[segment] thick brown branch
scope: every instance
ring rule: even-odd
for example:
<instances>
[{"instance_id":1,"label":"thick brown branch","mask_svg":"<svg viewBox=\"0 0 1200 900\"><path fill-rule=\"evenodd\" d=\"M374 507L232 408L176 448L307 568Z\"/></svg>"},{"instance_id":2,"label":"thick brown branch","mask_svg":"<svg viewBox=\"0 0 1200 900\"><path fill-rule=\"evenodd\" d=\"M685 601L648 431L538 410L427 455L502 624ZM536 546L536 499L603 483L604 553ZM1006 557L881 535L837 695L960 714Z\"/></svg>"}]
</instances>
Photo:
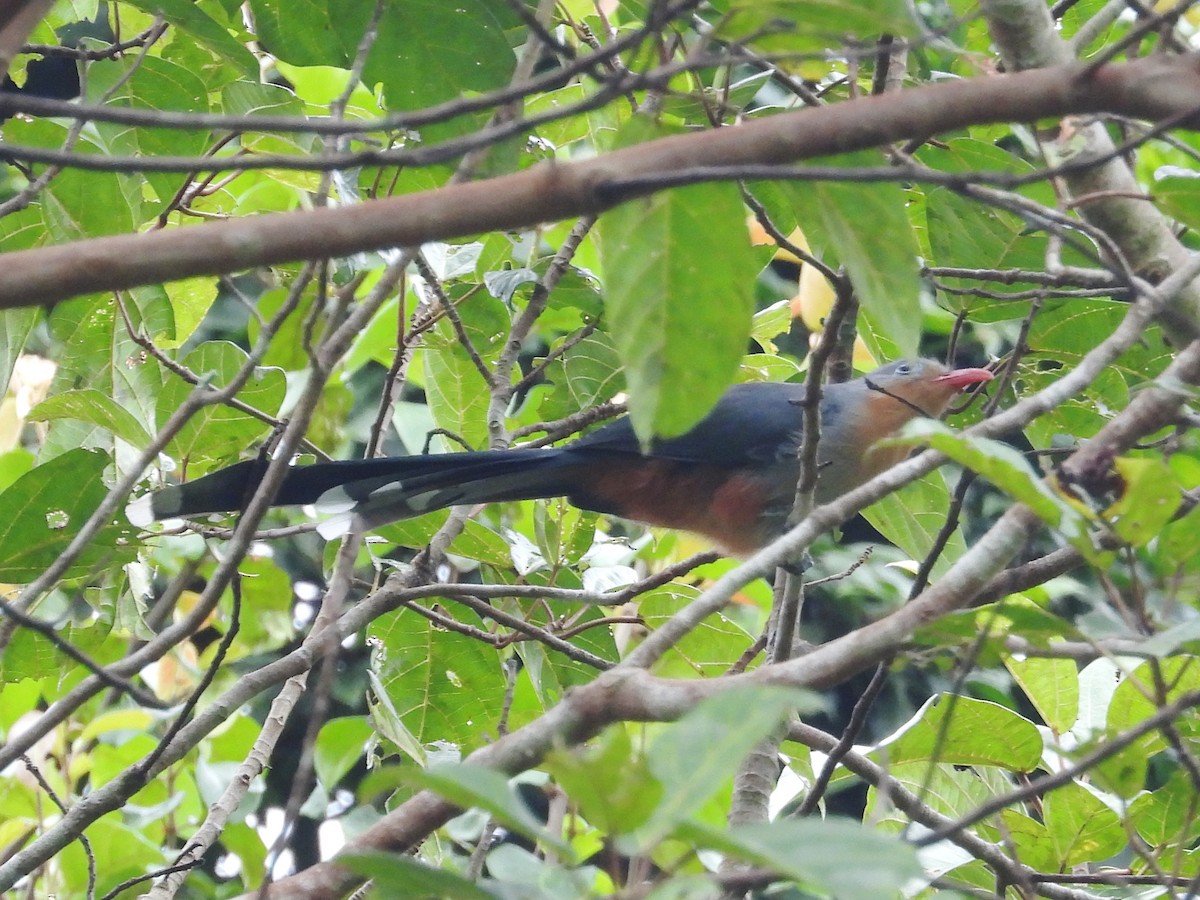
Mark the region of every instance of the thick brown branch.
<instances>
[{"instance_id":1,"label":"thick brown branch","mask_svg":"<svg viewBox=\"0 0 1200 900\"><path fill-rule=\"evenodd\" d=\"M312 258L320 258L394 246L408 246L488 231L522 228L569 217L599 213L610 205L603 188L608 182L670 172L683 167L785 163L865 148L985 122L1023 121L1072 113L1107 111L1151 120L1175 116L1195 108L1200 91L1200 57L1153 57L1126 64L1108 66L1086 78L1079 64L939 84L761 119L735 127L665 138L576 163L543 165L515 174L342 208L268 215L190 228L100 238L4 255L0 271L0 308L52 303L77 295Z\"/></svg>"}]
</instances>

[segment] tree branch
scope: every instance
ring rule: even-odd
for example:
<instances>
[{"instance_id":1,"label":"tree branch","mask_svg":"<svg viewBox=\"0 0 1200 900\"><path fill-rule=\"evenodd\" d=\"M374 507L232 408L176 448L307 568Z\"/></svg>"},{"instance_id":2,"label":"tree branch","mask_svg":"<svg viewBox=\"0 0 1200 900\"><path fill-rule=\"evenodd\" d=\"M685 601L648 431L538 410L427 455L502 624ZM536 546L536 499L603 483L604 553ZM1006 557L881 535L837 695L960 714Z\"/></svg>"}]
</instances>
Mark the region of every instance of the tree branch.
<instances>
[{"instance_id":1,"label":"tree branch","mask_svg":"<svg viewBox=\"0 0 1200 900\"><path fill-rule=\"evenodd\" d=\"M266 215L189 228L99 238L4 255L0 273L0 308L52 303L77 295L310 258L318 258L516 228L601 212L612 204L603 194L608 181L654 176L697 165L775 165L874 146L969 125L1103 111L1156 120L1193 111L1200 91L1200 57L1156 57L1106 67L1085 77L1081 64L939 84L751 121L735 127L664 138L580 162L545 164L514 174L361 204L353 207ZM1200 321L1194 310L1184 309L1191 322Z\"/></svg>"}]
</instances>

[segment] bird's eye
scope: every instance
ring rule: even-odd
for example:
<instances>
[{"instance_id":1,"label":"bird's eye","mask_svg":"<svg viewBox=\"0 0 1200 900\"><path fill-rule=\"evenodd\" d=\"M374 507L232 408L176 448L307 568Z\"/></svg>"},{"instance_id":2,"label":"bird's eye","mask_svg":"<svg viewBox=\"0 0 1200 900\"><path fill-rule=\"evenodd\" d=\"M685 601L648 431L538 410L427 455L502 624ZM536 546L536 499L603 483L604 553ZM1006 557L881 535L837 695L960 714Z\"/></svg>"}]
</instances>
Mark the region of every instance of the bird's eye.
<instances>
[{"instance_id":1,"label":"bird's eye","mask_svg":"<svg viewBox=\"0 0 1200 900\"><path fill-rule=\"evenodd\" d=\"M901 363L896 366L895 371L895 375L903 376L911 374L913 370L912 366L908 363Z\"/></svg>"}]
</instances>

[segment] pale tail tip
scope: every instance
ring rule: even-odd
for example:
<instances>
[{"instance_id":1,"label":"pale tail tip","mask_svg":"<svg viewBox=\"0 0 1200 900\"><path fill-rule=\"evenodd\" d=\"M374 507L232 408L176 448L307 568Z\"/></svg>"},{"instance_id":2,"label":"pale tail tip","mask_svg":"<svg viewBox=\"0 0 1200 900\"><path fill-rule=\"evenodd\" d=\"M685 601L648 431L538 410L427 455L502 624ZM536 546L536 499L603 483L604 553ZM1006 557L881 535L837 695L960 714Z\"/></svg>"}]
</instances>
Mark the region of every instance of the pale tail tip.
<instances>
[{"instance_id":1,"label":"pale tail tip","mask_svg":"<svg viewBox=\"0 0 1200 900\"><path fill-rule=\"evenodd\" d=\"M344 536L352 527L354 516L354 512L345 512L333 516L319 523L317 527L317 532L324 540L329 541L337 540Z\"/></svg>"},{"instance_id":2,"label":"pale tail tip","mask_svg":"<svg viewBox=\"0 0 1200 900\"><path fill-rule=\"evenodd\" d=\"M125 507L125 514L130 523L138 528L147 528L155 519L153 508L153 494L147 494L132 501Z\"/></svg>"},{"instance_id":3,"label":"pale tail tip","mask_svg":"<svg viewBox=\"0 0 1200 900\"><path fill-rule=\"evenodd\" d=\"M130 523L139 528L145 528L153 522L180 515L182 511L182 494L177 487L171 486L142 496L132 501L126 506L125 513Z\"/></svg>"}]
</instances>

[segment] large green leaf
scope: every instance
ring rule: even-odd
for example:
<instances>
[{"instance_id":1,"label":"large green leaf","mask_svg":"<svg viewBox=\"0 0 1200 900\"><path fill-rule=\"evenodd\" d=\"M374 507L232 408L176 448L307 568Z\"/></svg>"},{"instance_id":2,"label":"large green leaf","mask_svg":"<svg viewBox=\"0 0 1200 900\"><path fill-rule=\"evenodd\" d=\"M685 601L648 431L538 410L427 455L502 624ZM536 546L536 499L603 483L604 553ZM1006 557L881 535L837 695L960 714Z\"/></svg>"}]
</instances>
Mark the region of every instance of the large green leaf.
<instances>
[{"instance_id":1,"label":"large green leaf","mask_svg":"<svg viewBox=\"0 0 1200 900\"><path fill-rule=\"evenodd\" d=\"M1135 458L1122 457L1115 460L1113 466L1122 481L1120 495L1114 503L1104 511L1104 517L1111 521L1118 536L1134 546L1142 546L1160 535L1163 529L1173 518L1180 504L1182 488L1169 466L1162 459L1153 457Z\"/></svg>"},{"instance_id":2,"label":"large green leaf","mask_svg":"<svg viewBox=\"0 0 1200 900\"><path fill-rule=\"evenodd\" d=\"M376 852L341 853L335 858L338 865L350 871L368 878L375 889L371 897L437 897L443 900L494 900L496 895L453 871L431 867L403 854Z\"/></svg>"},{"instance_id":3,"label":"large green leaf","mask_svg":"<svg viewBox=\"0 0 1200 900\"><path fill-rule=\"evenodd\" d=\"M1046 233L1030 229L1021 217L1005 209L972 201L948 187L933 187L924 194L924 214L930 265L984 270L1010 268L1036 270L1045 265ZM941 171L960 173L985 170L1025 174L1033 169L1028 163L990 144L971 138L956 138L942 145L925 147L919 154L921 161ZM973 321L993 321L1020 317L1028 312L1028 302L975 297L970 295L946 294L938 299L953 312L970 312ZM939 280L954 288L985 288L994 293L1025 291L1037 286L1031 282L994 283L948 277Z\"/></svg>"},{"instance_id":4,"label":"large green leaf","mask_svg":"<svg viewBox=\"0 0 1200 900\"><path fill-rule=\"evenodd\" d=\"M422 350L427 401L437 427L452 435L451 446L460 447L459 440L470 449L486 449L488 445L488 432L486 418L490 395L488 387L479 371L462 347L455 343L447 342L437 348L431 347Z\"/></svg>"},{"instance_id":5,"label":"large green leaf","mask_svg":"<svg viewBox=\"0 0 1200 900\"><path fill-rule=\"evenodd\" d=\"M483 92L505 86L510 80L516 59L503 28L512 15L504 5L483 0L458 0L451 4L438 0L409 0L386 4L362 78L368 86L381 85L390 110L417 110L469 93ZM447 133L446 124L420 128L422 138L427 141ZM361 40L362 29L350 27L346 39ZM470 128L471 117L451 124L452 129Z\"/></svg>"},{"instance_id":6,"label":"large green leaf","mask_svg":"<svg viewBox=\"0 0 1200 900\"><path fill-rule=\"evenodd\" d=\"M1023 455L1009 445L983 438L967 438L954 432L942 423L926 419L917 419L905 426L902 437L888 439L887 443L900 442L923 442L976 472L1015 499L1029 506L1038 517L1061 532L1074 546L1090 558L1098 558L1089 533L1089 519L1083 512L1049 487L1033 470Z\"/></svg>"},{"instance_id":7,"label":"large green leaf","mask_svg":"<svg viewBox=\"0 0 1200 900\"><path fill-rule=\"evenodd\" d=\"M754 641L754 636L725 615L718 613L707 618L672 647L655 666L655 674L665 677L715 677L727 671L731 661L737 659ZM652 631L663 624L688 603L699 595L700 591L691 585L673 584L643 595L638 600L638 613Z\"/></svg>"},{"instance_id":8,"label":"large green leaf","mask_svg":"<svg viewBox=\"0 0 1200 900\"><path fill-rule=\"evenodd\" d=\"M943 474L938 470L884 498L863 511L864 517L889 540L903 550L914 560L921 561L934 546L937 537L945 523L947 510L950 504L950 492ZM966 544L961 531L954 531L934 566L933 573L938 576L943 573L965 552Z\"/></svg>"},{"instance_id":9,"label":"large green leaf","mask_svg":"<svg viewBox=\"0 0 1200 900\"><path fill-rule=\"evenodd\" d=\"M1078 716L1079 701L1078 669L1075 661L1068 659L1050 659L1033 657L1017 658L1008 655L1004 659L1005 665L1048 726L1057 735L1065 734L1075 723Z\"/></svg>"},{"instance_id":10,"label":"large green leaf","mask_svg":"<svg viewBox=\"0 0 1200 900\"><path fill-rule=\"evenodd\" d=\"M891 736L882 747L872 753L886 758L889 765L910 762L935 762L965 766L993 766L1020 772L1032 771L1040 762L1043 741L1034 724L1005 707L986 701L957 695L932 698L898 736Z\"/></svg>"},{"instance_id":11,"label":"large green leaf","mask_svg":"<svg viewBox=\"0 0 1200 900\"><path fill-rule=\"evenodd\" d=\"M286 0L251 0L250 4L260 39L265 50L281 60L299 66L329 66L349 68L375 5L369 0L341 0L337 3L313 2L290 2Z\"/></svg>"},{"instance_id":12,"label":"large green leaf","mask_svg":"<svg viewBox=\"0 0 1200 900\"><path fill-rule=\"evenodd\" d=\"M160 15L175 27L191 41L203 45L221 57L244 77L254 80L259 78L259 67L257 59L229 31L226 26L216 21L199 5L188 0L128 0L131 4L153 15Z\"/></svg>"},{"instance_id":13,"label":"large green leaf","mask_svg":"<svg viewBox=\"0 0 1200 900\"><path fill-rule=\"evenodd\" d=\"M44 194L42 209L46 226L56 242L63 243L82 238L128 233L141 218L134 206L140 206L140 198L132 195L123 175L104 172L90 172L80 169L68 168L52 181Z\"/></svg>"},{"instance_id":14,"label":"large green leaf","mask_svg":"<svg viewBox=\"0 0 1200 900\"><path fill-rule=\"evenodd\" d=\"M1200 690L1200 659L1184 655L1144 663L1117 684L1107 711L1107 723L1109 730L1117 732L1128 729L1156 713L1163 704L1175 701L1185 694ZM1152 748L1164 748L1167 742L1158 731L1146 735ZM1194 712L1187 727L1188 735L1195 734L1195 718ZM1155 687L1162 684L1161 691Z\"/></svg>"},{"instance_id":15,"label":"large green leaf","mask_svg":"<svg viewBox=\"0 0 1200 900\"><path fill-rule=\"evenodd\" d=\"M921 320L917 241L906 210L904 193L895 185L841 182L795 181L784 186L795 204L797 218L814 249L827 261L842 264L873 327L863 334L879 333L903 356L916 356ZM841 166L879 165L878 153L859 153L824 161ZM889 348L877 345L871 349L885 359L892 354Z\"/></svg>"},{"instance_id":16,"label":"large green leaf","mask_svg":"<svg viewBox=\"0 0 1200 900\"><path fill-rule=\"evenodd\" d=\"M1196 798L1196 787L1185 770L1181 769L1174 773L1164 785L1135 797L1129 807L1129 818L1139 834L1153 847L1172 842L1191 842L1200 830L1200 823L1194 813Z\"/></svg>"},{"instance_id":17,"label":"large green leaf","mask_svg":"<svg viewBox=\"0 0 1200 900\"><path fill-rule=\"evenodd\" d=\"M264 438L269 432L270 426L246 412L225 405L211 405L202 409L185 424L168 446L167 451L176 458L191 463L226 462ZM200 345L182 361L190 370L217 388L227 385L247 359L245 352L231 343L210 341ZM277 413L285 393L285 378L279 369L257 368L239 394L237 398L271 417ZM158 399L158 419L164 422L191 393L192 387L181 379L173 379L165 383Z\"/></svg>"},{"instance_id":18,"label":"large green leaf","mask_svg":"<svg viewBox=\"0 0 1200 900\"><path fill-rule=\"evenodd\" d=\"M162 385L162 371L129 336L112 296L79 298L56 306L47 318L51 333L61 348L51 393L92 389L109 396L135 418L145 431L153 431L158 393ZM53 421L39 455L44 459L81 446L114 450L111 428L78 419L58 419ZM124 297L124 305L133 327L152 337L171 333L173 326L171 309L160 287L152 286L129 291Z\"/></svg>"},{"instance_id":19,"label":"large green leaf","mask_svg":"<svg viewBox=\"0 0 1200 900\"><path fill-rule=\"evenodd\" d=\"M953 765L949 763L930 763L928 759L900 763L892 762L889 758L886 764L890 776L899 784L920 797L930 808L952 819L966 816L996 796L1011 794L1012 786L1009 774L1000 768L984 765ZM885 822L900 831L912 827L906 816L896 810L886 792L880 794L873 786L868 793L868 805L864 815L864 821ZM986 822L975 827L988 839L999 840L1000 834Z\"/></svg>"},{"instance_id":20,"label":"large green leaf","mask_svg":"<svg viewBox=\"0 0 1200 900\"><path fill-rule=\"evenodd\" d=\"M636 843L643 848L651 846L677 825L686 820L729 782L745 755L760 741L767 737L800 705L808 706L807 694L770 687L732 689L708 698L681 719L667 727L654 741L649 751L650 769L663 787L662 800L636 835Z\"/></svg>"},{"instance_id":21,"label":"large green leaf","mask_svg":"<svg viewBox=\"0 0 1200 900\"><path fill-rule=\"evenodd\" d=\"M108 430L135 448L145 447L150 441L150 436L133 414L106 394L94 389L61 392L49 397L30 411L28 418L33 421L48 421L56 419L76 419Z\"/></svg>"},{"instance_id":22,"label":"large green leaf","mask_svg":"<svg viewBox=\"0 0 1200 900\"><path fill-rule=\"evenodd\" d=\"M547 761L547 768L588 819L599 827L619 833L628 833L642 826L649 818L663 798L663 785L651 774L646 756L635 751L625 725L616 725L605 730L599 738L582 748L552 751Z\"/></svg>"},{"instance_id":23,"label":"large green leaf","mask_svg":"<svg viewBox=\"0 0 1200 900\"><path fill-rule=\"evenodd\" d=\"M704 416L732 381L749 339L757 263L746 233L741 199L733 185L705 184L661 193L625 204L601 216L599 228L605 277L607 326L625 368L631 420L641 441L683 434Z\"/></svg>"},{"instance_id":24,"label":"large green leaf","mask_svg":"<svg viewBox=\"0 0 1200 900\"><path fill-rule=\"evenodd\" d=\"M94 74L89 71L88 96L94 103L105 97L104 105L166 111L190 110L200 114L209 112L208 87L202 77L185 66L159 57L149 56L143 58L128 57L122 66L95 67ZM200 129L172 129L130 128L125 124L95 123L94 127L109 154L148 157L201 155L209 144L212 135ZM153 188L160 202L155 205L146 205L144 214L137 219L158 215L179 190L183 181L178 174L147 172L143 177Z\"/></svg>"},{"instance_id":25,"label":"large green leaf","mask_svg":"<svg viewBox=\"0 0 1200 900\"><path fill-rule=\"evenodd\" d=\"M504 691L498 658L489 646L475 638L436 628L426 619L410 611L402 610L377 620L371 629L371 636L381 642L377 666L380 682L407 729L421 742L440 740L453 741L468 751L495 737ZM469 612L470 624L478 628L483 624Z\"/></svg>"},{"instance_id":26,"label":"large green leaf","mask_svg":"<svg viewBox=\"0 0 1200 900\"><path fill-rule=\"evenodd\" d=\"M436 792L457 805L467 808L474 807L484 809L504 825L529 837L552 845L561 852L569 852L557 837L548 833L513 789L505 776L491 769L467 763L454 764L435 764L423 770L406 770L407 780L416 785Z\"/></svg>"},{"instance_id":27,"label":"large green leaf","mask_svg":"<svg viewBox=\"0 0 1200 900\"><path fill-rule=\"evenodd\" d=\"M1058 870L1063 871L1087 861L1103 860L1120 852L1127 844L1127 837L1117 814L1095 795L1080 785L1072 783L1049 792L1043 801L1043 812L1046 828L1058 856Z\"/></svg>"},{"instance_id":28,"label":"large green leaf","mask_svg":"<svg viewBox=\"0 0 1200 900\"><path fill-rule=\"evenodd\" d=\"M703 844L718 849L735 858L767 867L807 885L814 885L840 900L877 900L882 897L898 896L905 884L922 875L915 849L897 838L848 819L780 819L772 822L737 825L724 832L697 826L688 826L687 834Z\"/></svg>"},{"instance_id":29,"label":"large green leaf","mask_svg":"<svg viewBox=\"0 0 1200 900\"><path fill-rule=\"evenodd\" d=\"M1041 871L1055 871L1060 861L1054 849L1054 844L1045 826L1040 822L1012 808L1001 810L1001 819L1010 837L1012 846L1023 865L1029 866Z\"/></svg>"},{"instance_id":30,"label":"large green leaf","mask_svg":"<svg viewBox=\"0 0 1200 900\"><path fill-rule=\"evenodd\" d=\"M1129 402L1131 388L1159 374L1173 356L1157 329L1152 328L1142 340L1105 369L1078 397L1071 398L1029 424L1024 431L1031 442L1038 449L1057 446L1094 435L1108 420L1112 410L1123 409ZM1015 388L1022 395L1038 391L1058 379L1065 369L1074 368L1085 355L1113 332L1127 312L1127 303L1100 299L1070 299L1048 304L1033 321L1028 338L1029 353L1023 358Z\"/></svg>"},{"instance_id":31,"label":"large green leaf","mask_svg":"<svg viewBox=\"0 0 1200 900\"><path fill-rule=\"evenodd\" d=\"M719 24L718 33L724 39L748 42L766 53L800 53L840 47L847 36L871 39L883 33L902 35L915 33L915 24L907 5L900 0L717 0L712 6L727 17Z\"/></svg>"},{"instance_id":32,"label":"large green leaf","mask_svg":"<svg viewBox=\"0 0 1200 900\"><path fill-rule=\"evenodd\" d=\"M580 341L552 362L545 373L551 387L539 405L539 415L548 420L561 418L610 400L625 389L625 381L617 351L606 334L596 333Z\"/></svg>"},{"instance_id":33,"label":"large green leaf","mask_svg":"<svg viewBox=\"0 0 1200 900\"><path fill-rule=\"evenodd\" d=\"M106 454L79 449L62 454L29 471L0 494L0 504L6 512L0 521L0 582L22 583L35 577L58 558L108 492L101 475L111 460ZM132 544L120 545L117 539L127 530L116 525L104 529L68 569L67 577L79 577L104 561L112 566L117 560L132 559L137 549Z\"/></svg>"}]
</instances>

